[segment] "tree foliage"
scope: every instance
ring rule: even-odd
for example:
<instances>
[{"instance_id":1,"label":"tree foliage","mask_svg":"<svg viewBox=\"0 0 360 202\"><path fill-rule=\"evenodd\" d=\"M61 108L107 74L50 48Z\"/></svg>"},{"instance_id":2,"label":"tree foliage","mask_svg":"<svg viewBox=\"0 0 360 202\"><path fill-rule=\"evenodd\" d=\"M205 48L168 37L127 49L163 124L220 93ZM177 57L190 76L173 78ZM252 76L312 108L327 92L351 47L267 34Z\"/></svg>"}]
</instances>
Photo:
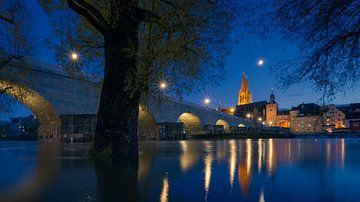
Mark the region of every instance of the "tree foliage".
<instances>
[{"instance_id":1,"label":"tree foliage","mask_svg":"<svg viewBox=\"0 0 360 202\"><path fill-rule=\"evenodd\" d=\"M35 53L34 45L31 33L32 33L31 29L33 24L31 19L32 17L28 11L24 2L20 1L10 1L0 0L0 67L3 67L7 65L16 60L20 61L26 57L30 56Z\"/></svg>"},{"instance_id":2,"label":"tree foliage","mask_svg":"<svg viewBox=\"0 0 360 202\"><path fill-rule=\"evenodd\" d=\"M295 43L299 48L301 55L295 60L285 62L276 70L283 87L288 87L292 85L303 81L312 83L317 91L323 91L323 98L333 99L337 92L344 92L344 90L358 84L360 77L359 59L360 55L359 47L360 43L360 1L356 0L351 0L347 1L341 0L318 0L314 1L300 0L290 0L282 1L278 0L272 2L266 15L263 13L266 19L262 18L260 22L268 27L274 27L287 39Z\"/></svg>"},{"instance_id":3,"label":"tree foliage","mask_svg":"<svg viewBox=\"0 0 360 202\"><path fill-rule=\"evenodd\" d=\"M6 68L10 68L14 65L26 65L26 58L32 56L36 53L36 49L34 45L36 40L34 39L32 29L33 25L32 16L29 12L26 6L24 1L19 1L15 0L11 1L0 0L0 71ZM3 95L13 90L11 86L7 86L0 84L0 111L4 112L8 112L11 110L14 100L6 95Z\"/></svg>"},{"instance_id":4,"label":"tree foliage","mask_svg":"<svg viewBox=\"0 0 360 202\"><path fill-rule=\"evenodd\" d=\"M143 92L151 92L156 90L156 85L161 79L165 79L171 84L173 92L190 92L203 84L215 84L223 77L225 57L229 49L229 35L234 24L237 13L223 3L211 4L206 1L192 0L179 0L175 1L163 0L143 0L138 2L138 7L146 11L146 20L139 26L139 46L125 50L129 56L136 55L137 59L137 71L128 76L128 85L127 90L139 90ZM68 66L70 71L80 72L82 70L94 72L98 75L103 65L103 57L104 39L101 33L96 29L83 17L79 17L68 8L66 1L46 0L38 0L51 17L55 40L50 41L51 46L57 50L57 59ZM104 21L111 26L114 17L111 13L110 0L94 1L89 0L85 1L94 6L104 17ZM68 58L69 50L77 50L81 55L82 59L80 64L70 64Z\"/></svg>"}]
</instances>

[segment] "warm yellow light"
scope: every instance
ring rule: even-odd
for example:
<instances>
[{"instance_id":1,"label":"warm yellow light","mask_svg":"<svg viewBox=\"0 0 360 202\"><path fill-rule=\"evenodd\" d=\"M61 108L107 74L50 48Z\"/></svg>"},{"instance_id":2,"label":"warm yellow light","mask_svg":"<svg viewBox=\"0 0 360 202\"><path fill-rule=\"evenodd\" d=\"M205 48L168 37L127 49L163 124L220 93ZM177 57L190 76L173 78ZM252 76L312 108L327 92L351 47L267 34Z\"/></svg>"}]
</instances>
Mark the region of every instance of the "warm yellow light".
<instances>
[{"instance_id":1,"label":"warm yellow light","mask_svg":"<svg viewBox=\"0 0 360 202\"><path fill-rule=\"evenodd\" d=\"M167 86L166 82L161 82L160 85L159 85L161 90L165 90L167 87Z\"/></svg>"},{"instance_id":2,"label":"warm yellow light","mask_svg":"<svg viewBox=\"0 0 360 202\"><path fill-rule=\"evenodd\" d=\"M260 118L259 116L258 121L261 122L262 120L261 116Z\"/></svg>"},{"instance_id":3,"label":"warm yellow light","mask_svg":"<svg viewBox=\"0 0 360 202\"><path fill-rule=\"evenodd\" d=\"M249 113L245 115L247 116L245 117L250 118L251 116L251 114Z\"/></svg>"},{"instance_id":4,"label":"warm yellow light","mask_svg":"<svg viewBox=\"0 0 360 202\"><path fill-rule=\"evenodd\" d=\"M71 60L75 62L79 60L79 54L77 52L73 51L69 53L71 54L69 55L70 59Z\"/></svg>"},{"instance_id":5,"label":"warm yellow light","mask_svg":"<svg viewBox=\"0 0 360 202\"><path fill-rule=\"evenodd\" d=\"M235 108L231 108L230 110L232 113L235 112Z\"/></svg>"}]
</instances>

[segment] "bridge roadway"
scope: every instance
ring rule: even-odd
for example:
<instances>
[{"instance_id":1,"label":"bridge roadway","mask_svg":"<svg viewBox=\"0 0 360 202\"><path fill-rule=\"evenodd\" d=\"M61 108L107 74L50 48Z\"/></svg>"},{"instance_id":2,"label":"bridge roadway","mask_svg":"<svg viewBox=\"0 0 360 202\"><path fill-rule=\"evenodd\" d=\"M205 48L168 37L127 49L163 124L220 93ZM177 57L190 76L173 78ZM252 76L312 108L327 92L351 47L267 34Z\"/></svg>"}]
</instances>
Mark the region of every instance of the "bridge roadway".
<instances>
[{"instance_id":1,"label":"bridge roadway","mask_svg":"<svg viewBox=\"0 0 360 202\"><path fill-rule=\"evenodd\" d=\"M0 70L0 90L6 90L5 93L14 97L30 109L38 119L40 124L38 131L40 139L44 138L52 140L58 140L61 138L63 121L61 117L72 115L96 115L98 106L101 88L101 80L95 77L85 76L75 77L65 72L63 66L52 65L29 59L25 64L14 64L10 66L4 67ZM187 133L193 134L203 133L203 125L210 124L224 125L226 131L229 131L229 126L237 126L240 124L249 127L253 124L245 119L218 112L214 110L184 101L178 101L172 98L163 96L149 96L146 104L140 106L139 119L139 133L150 134L156 133L157 129L157 124L161 122L182 122Z\"/></svg>"}]
</instances>

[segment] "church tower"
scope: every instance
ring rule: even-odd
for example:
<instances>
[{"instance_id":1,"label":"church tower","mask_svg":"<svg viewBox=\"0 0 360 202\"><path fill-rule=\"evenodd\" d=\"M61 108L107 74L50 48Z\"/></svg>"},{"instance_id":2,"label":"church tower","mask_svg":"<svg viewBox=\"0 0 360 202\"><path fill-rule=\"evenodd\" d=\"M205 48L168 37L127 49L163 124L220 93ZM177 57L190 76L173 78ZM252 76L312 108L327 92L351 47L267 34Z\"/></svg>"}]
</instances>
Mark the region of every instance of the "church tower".
<instances>
[{"instance_id":1,"label":"church tower","mask_svg":"<svg viewBox=\"0 0 360 202\"><path fill-rule=\"evenodd\" d=\"M252 95L249 89L248 85L248 81L247 76L244 75L244 72L242 75L242 80L241 87L238 98L238 105L242 105L252 103Z\"/></svg>"},{"instance_id":2,"label":"church tower","mask_svg":"<svg viewBox=\"0 0 360 202\"><path fill-rule=\"evenodd\" d=\"M270 96L270 101L267 105L266 103L266 124L269 126L277 126L277 115L278 105L275 101L275 96L273 92L273 90Z\"/></svg>"}]
</instances>

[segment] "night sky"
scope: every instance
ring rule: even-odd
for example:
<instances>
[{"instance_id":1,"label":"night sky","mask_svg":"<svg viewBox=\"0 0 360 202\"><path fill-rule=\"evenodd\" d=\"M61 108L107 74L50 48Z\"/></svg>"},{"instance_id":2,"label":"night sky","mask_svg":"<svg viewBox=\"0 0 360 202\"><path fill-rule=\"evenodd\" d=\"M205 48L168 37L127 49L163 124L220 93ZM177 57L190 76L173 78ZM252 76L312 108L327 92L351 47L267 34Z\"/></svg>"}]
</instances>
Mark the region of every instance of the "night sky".
<instances>
[{"instance_id":1,"label":"night sky","mask_svg":"<svg viewBox=\"0 0 360 202\"><path fill-rule=\"evenodd\" d=\"M265 41L261 38L255 35L247 34L245 29L240 28L234 32L239 33L239 42L233 48L230 55L228 55L227 60L225 76L225 80L221 81L219 86L215 87L208 87L204 90L200 92L185 96L185 100L198 104L202 104L204 97L211 97L211 107L216 108L220 102L222 107L236 106L238 93L240 88L242 71L248 75L250 91L253 93L253 101L257 101L268 100L273 87L276 99L281 108L289 108L302 102L314 102L319 104L323 103L320 99L321 93L316 93L311 85L302 83L285 91L278 88L270 67L276 68L277 64L280 62L286 61L297 56L297 46L281 38L280 35L274 34ZM30 5L35 17L35 29L38 36L43 44L38 45L42 47L40 53L35 57L40 61L56 64L54 51L48 49L44 42L50 35L51 28L47 18L35 0L29 0L26 2ZM341 104L360 102L359 89L356 85L354 89L338 94L332 103ZM22 116L30 113L28 110L18 104L14 109L13 114L3 115L0 119L4 119L10 116ZM265 59L265 64L259 68L256 64L259 59Z\"/></svg>"}]
</instances>

